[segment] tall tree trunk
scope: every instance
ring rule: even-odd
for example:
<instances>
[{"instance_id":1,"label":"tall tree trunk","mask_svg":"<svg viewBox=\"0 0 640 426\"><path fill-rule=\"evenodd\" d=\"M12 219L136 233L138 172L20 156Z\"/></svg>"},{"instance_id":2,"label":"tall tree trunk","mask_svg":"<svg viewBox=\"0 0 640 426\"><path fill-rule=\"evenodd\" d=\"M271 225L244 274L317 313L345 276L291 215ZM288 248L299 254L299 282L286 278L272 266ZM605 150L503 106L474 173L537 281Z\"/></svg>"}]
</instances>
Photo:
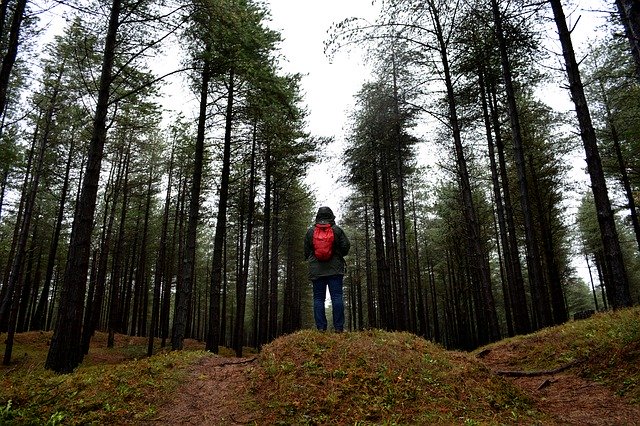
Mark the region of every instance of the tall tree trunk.
<instances>
[{"instance_id":1,"label":"tall tree trunk","mask_svg":"<svg viewBox=\"0 0 640 426\"><path fill-rule=\"evenodd\" d=\"M39 237L38 231L40 222L39 218L39 209L37 206L34 215L35 221L33 228L30 245L28 249L28 256L24 280L22 284L22 290L20 298L20 304L15 328L17 333L21 333L28 330L28 324L27 315L32 298L33 292L37 293L38 285L37 277L38 273L34 266L36 262L36 258L41 250L36 247Z\"/></svg>"},{"instance_id":2,"label":"tall tree trunk","mask_svg":"<svg viewBox=\"0 0 640 426\"><path fill-rule=\"evenodd\" d=\"M417 330L418 334L426 338L427 338L429 326L428 315L423 288L423 283L421 271L421 265L419 245L418 225L416 204L415 201L415 195L412 190L412 196L411 201L414 236L414 251L416 281L417 297L417 320L418 318Z\"/></svg>"},{"instance_id":3,"label":"tall tree trunk","mask_svg":"<svg viewBox=\"0 0 640 426\"><path fill-rule=\"evenodd\" d=\"M544 257L548 279L548 288L551 304L553 311L553 320L555 325L562 324L568 320L568 316L562 284L561 274L556 260L555 243L552 227L552 221L551 216L553 213L551 203L544 203L544 199L541 190L532 156L528 155L528 160L534 186L534 197L537 208L538 221L540 229L540 239L542 240Z\"/></svg>"},{"instance_id":4,"label":"tall tree trunk","mask_svg":"<svg viewBox=\"0 0 640 426\"><path fill-rule=\"evenodd\" d=\"M95 281L91 283L96 287L90 289L91 296L88 300L89 302L85 311L85 317L82 341L83 354L88 354L91 338L98 327L99 321L102 313L108 268L108 260L111 253L111 244L112 234L116 213L117 199L119 195L123 169L122 154L121 149L116 160L117 165L113 165L105 197L105 202L101 241Z\"/></svg>"},{"instance_id":5,"label":"tall tree trunk","mask_svg":"<svg viewBox=\"0 0 640 426\"><path fill-rule=\"evenodd\" d=\"M623 25L625 29L625 33L630 45L630 51L636 65L636 76L640 81L640 5L637 0L616 0L615 2Z\"/></svg>"},{"instance_id":6,"label":"tall tree trunk","mask_svg":"<svg viewBox=\"0 0 640 426\"><path fill-rule=\"evenodd\" d=\"M211 65L209 60L205 59L203 66L200 96L200 106L194 160L194 165L189 208L189 218L187 236L182 272L183 276L181 285L177 290L173 326L172 349L177 350L182 349L186 331L192 294L196 244L197 228L199 217L199 210L203 163L209 85L211 78ZM209 52L209 46L204 52Z\"/></svg>"},{"instance_id":7,"label":"tall tree trunk","mask_svg":"<svg viewBox=\"0 0 640 426\"><path fill-rule=\"evenodd\" d=\"M44 283L40 298L33 318L32 325L32 330L40 330L44 329L46 322L46 314L48 310L48 302L50 289L52 282L53 275L63 222L67 196L68 192L70 172L71 168L74 151L74 139L69 146L69 151L65 168L65 174L61 191L59 205L57 214L56 223L51 241L51 245L48 257Z\"/></svg>"},{"instance_id":8,"label":"tall tree trunk","mask_svg":"<svg viewBox=\"0 0 640 426\"><path fill-rule=\"evenodd\" d=\"M166 347L166 341L169 337L171 305L171 297L175 270L176 291L180 287L181 277L181 268L174 269L177 263L177 259L181 259L182 241L182 220L184 208L184 201L186 189L186 176L182 176L182 169L180 169L180 173L178 177L178 193L176 194L175 211L173 219L172 240L169 260L166 265L166 278L162 292L163 292L161 315L160 319L162 332L161 346Z\"/></svg>"},{"instance_id":9,"label":"tall tree trunk","mask_svg":"<svg viewBox=\"0 0 640 426\"><path fill-rule=\"evenodd\" d=\"M21 194L15 221L11 243L7 259L8 259L2 282L4 284L0 292L0 331L6 331L7 329L9 312L17 281L11 278L14 265L16 261L16 251L18 247L24 218L25 207L27 203L29 187L33 179L33 162L36 156L36 149L38 140L39 128L37 124L34 134L28 156L26 169L22 185Z\"/></svg>"},{"instance_id":10,"label":"tall tree trunk","mask_svg":"<svg viewBox=\"0 0 640 426\"><path fill-rule=\"evenodd\" d=\"M627 275L624 264L614 216L609 198L597 144L597 141L583 87L572 43L571 37L560 0L550 0L563 51L571 96L575 106L586 157L602 240L606 262L609 266L612 275L613 305L614 309L632 305Z\"/></svg>"},{"instance_id":11,"label":"tall tree trunk","mask_svg":"<svg viewBox=\"0 0 640 426\"><path fill-rule=\"evenodd\" d=\"M372 195L372 206L374 218L374 238L376 261L378 296L378 300L380 307L380 317L379 326L384 329L392 329L392 320L391 291L389 275L386 256L385 256L383 231L381 214L378 173L376 169L372 167L372 186L373 190Z\"/></svg>"},{"instance_id":12,"label":"tall tree trunk","mask_svg":"<svg viewBox=\"0 0 640 426\"><path fill-rule=\"evenodd\" d=\"M499 238L498 251L500 251L500 245L508 258L509 247L503 201L500 186L498 171L495 156L495 150L491 126L491 121L489 111L489 104L485 87L484 73L481 68L478 73L480 94L486 135L487 140L495 207L498 221L499 231ZM516 276L514 272L514 265L507 260L505 263L506 279L506 285L502 287L505 298L505 314L508 333L511 337L514 334L512 316L512 311L523 308L517 308L512 297L513 293L512 289L516 288Z\"/></svg>"},{"instance_id":13,"label":"tall tree trunk","mask_svg":"<svg viewBox=\"0 0 640 426\"><path fill-rule=\"evenodd\" d=\"M513 275L513 287L510 289L514 322L514 333L519 334L528 334L531 330L531 321L529 317L529 313L520 257L516 228L508 176L504 145L504 141L501 135L501 129L498 110L497 91L494 84L492 84L489 106L491 114L491 119L496 145L499 173L502 184L502 190L504 197L504 213L507 231L507 237L505 249L505 262Z\"/></svg>"},{"instance_id":14,"label":"tall tree trunk","mask_svg":"<svg viewBox=\"0 0 640 426\"><path fill-rule=\"evenodd\" d=\"M399 291L398 284L400 280L398 272L399 267L398 256L396 248L392 214L391 185L389 176L389 172L386 167L381 167L381 192L382 218L384 222L384 247L388 270L390 298L389 309L389 326L395 330L406 330L406 326L404 323L404 318L400 313L404 310L401 292ZM389 154L387 151L387 159Z\"/></svg>"},{"instance_id":15,"label":"tall tree trunk","mask_svg":"<svg viewBox=\"0 0 640 426\"><path fill-rule=\"evenodd\" d=\"M480 227L473 199L471 184L462 142L457 114L456 100L447 51L447 46L437 10L432 0L429 0L430 5L441 57L446 88L449 114L449 123L451 127L455 148L455 153L458 170L459 183L462 194L464 215L469 233L469 243L470 263L474 269L474 275L478 278L482 299L482 304L479 308L483 310L486 321L482 324L478 324L482 329L480 344L498 340L500 336L497 314L493 297L489 267L481 237Z\"/></svg>"},{"instance_id":16,"label":"tall tree trunk","mask_svg":"<svg viewBox=\"0 0 640 426\"><path fill-rule=\"evenodd\" d=\"M373 280L373 271L371 257L371 235L370 228L369 207L365 201L364 206L365 241L365 258L367 298L367 307L368 327L373 328L381 327L378 321L379 316L377 315L376 306L377 306L374 288L375 288Z\"/></svg>"},{"instance_id":17,"label":"tall tree trunk","mask_svg":"<svg viewBox=\"0 0 640 426\"><path fill-rule=\"evenodd\" d=\"M231 155L231 139L233 119L235 73L232 69L229 73L229 78L227 100L225 115L225 127L222 168L216 224L214 239L210 293L209 320L209 332L206 340L206 349L218 354L220 337L220 292L222 284L224 263L223 258L224 241L226 237L227 217Z\"/></svg>"},{"instance_id":18,"label":"tall tree trunk","mask_svg":"<svg viewBox=\"0 0 640 426\"><path fill-rule=\"evenodd\" d=\"M27 0L17 0L14 8L8 40L7 50L5 54L2 58L2 64L0 68L0 111L4 112L5 108L11 73L17 57L18 49L20 42L20 32L24 16ZM8 1L3 1L2 8L3 18L5 18L7 9ZM0 34L4 34L4 32L0 32Z\"/></svg>"},{"instance_id":19,"label":"tall tree trunk","mask_svg":"<svg viewBox=\"0 0 640 426\"><path fill-rule=\"evenodd\" d=\"M258 345L261 346L268 342L269 308L269 280L270 276L269 272L270 264L269 260L271 237L270 238L272 216L271 215L272 207L271 203L272 185L272 173L271 140L266 140L265 167L265 176L264 191L265 191L263 232L262 251L261 270L258 313L259 317L258 324Z\"/></svg>"},{"instance_id":20,"label":"tall tree trunk","mask_svg":"<svg viewBox=\"0 0 640 426\"><path fill-rule=\"evenodd\" d=\"M271 228L271 249L269 263L269 314L268 341L274 340L277 335L278 313L278 294L279 276L278 272L279 260L279 236L278 232L280 212L280 197L275 183L273 186L273 195Z\"/></svg>"},{"instance_id":21,"label":"tall tree trunk","mask_svg":"<svg viewBox=\"0 0 640 426\"><path fill-rule=\"evenodd\" d=\"M154 342L154 338L160 334L160 315L161 293L163 280L170 281L171 277L163 274L167 271L164 266L169 260L167 257L167 241L168 235L169 213L170 208L174 162L175 147L172 148L169 164L167 189L163 211L163 218L158 253L156 260L154 275L153 300L152 304L151 323L148 342L147 355L149 357L153 355Z\"/></svg>"},{"instance_id":22,"label":"tall tree trunk","mask_svg":"<svg viewBox=\"0 0 640 426\"><path fill-rule=\"evenodd\" d=\"M120 214L118 234L116 241L116 249L114 252L112 263L110 286L110 291L108 303L107 328L108 337L107 340L107 348L114 348L114 336L116 332L122 331L123 325L121 315L124 310L121 305L123 291L121 291L121 283L125 281L121 278L127 275L123 272L122 259L124 257L125 243L125 235L126 219L129 208L129 190L128 186L131 155L129 148L127 150L124 161L124 171L122 177L124 180L122 183L123 192L122 203Z\"/></svg>"},{"instance_id":23,"label":"tall tree trunk","mask_svg":"<svg viewBox=\"0 0 640 426\"><path fill-rule=\"evenodd\" d=\"M248 186L248 202L246 223L247 223L244 246L244 251L241 263L242 268L239 279L236 284L236 318L234 324L234 334L233 339L236 356L241 357L244 343L244 326L245 318L247 289L251 251L252 236L254 224L256 173L256 167L255 163L256 157L257 135L257 130L254 122L252 142L250 168L250 174Z\"/></svg>"},{"instance_id":24,"label":"tall tree trunk","mask_svg":"<svg viewBox=\"0 0 640 426\"><path fill-rule=\"evenodd\" d=\"M492 7L495 26L495 31L500 50L502 73L506 91L514 150L514 155L520 191L520 202L523 214L525 235L527 265L529 276L534 309L537 309L540 327L552 325L551 311L550 306L543 297L544 284L541 270L539 250L535 240L533 219L529 202L529 190L526 176L524 152L520 122L512 79L510 60L504 34L502 17L497 0L492 0Z\"/></svg>"},{"instance_id":25,"label":"tall tree trunk","mask_svg":"<svg viewBox=\"0 0 640 426\"><path fill-rule=\"evenodd\" d=\"M147 271L147 248L148 240L149 222L151 211L151 204L153 177L153 164L149 166L149 174L148 178L146 196L142 234L142 238L140 246L140 256L138 262L136 274L136 285L139 289L139 294L141 306L138 324L138 337L147 337L148 300L149 290L148 288L149 282Z\"/></svg>"},{"instance_id":26,"label":"tall tree trunk","mask_svg":"<svg viewBox=\"0 0 640 426\"><path fill-rule=\"evenodd\" d=\"M601 82L599 82L600 90L604 99L604 104L606 112L606 118L609 129L620 174L620 178L622 182L628 204L629 212L639 252L640 250L640 223L636 207L635 200L629 177L627 170L627 164L622 153L618 131L606 92Z\"/></svg>"},{"instance_id":27,"label":"tall tree trunk","mask_svg":"<svg viewBox=\"0 0 640 426\"><path fill-rule=\"evenodd\" d=\"M20 227L12 265L7 286L7 293L0 309L0 318L5 317L7 307L11 306L8 312L7 337L3 365L10 365L13 345L13 339L16 331L21 295L21 286L25 284L22 275L27 252L28 237L30 233L31 224L36 208L36 201L39 184L43 171L44 157L48 142L53 120L59 85L55 85L55 89L44 116L44 129L35 158L34 172L29 185L25 184L26 192L24 196L25 201L23 214L19 219ZM35 142L39 136L38 127L36 126L33 146L36 146ZM57 77L59 82L62 74L62 67Z\"/></svg>"},{"instance_id":28,"label":"tall tree trunk","mask_svg":"<svg viewBox=\"0 0 640 426\"><path fill-rule=\"evenodd\" d=\"M396 63L394 54L393 59L393 87L395 124L394 128L396 147L396 170L397 192L398 224L398 238L400 266L400 282L399 284L402 304L401 309L402 320L404 324L405 329L413 329L410 319L409 312L410 307L409 296L409 269L407 243L406 228L405 194L404 183L404 160L402 139L402 135L400 127L400 114Z\"/></svg>"},{"instance_id":29,"label":"tall tree trunk","mask_svg":"<svg viewBox=\"0 0 640 426\"><path fill-rule=\"evenodd\" d=\"M85 176L82 185L82 191L74 219L71 233L70 246L55 331L51 341L45 367L60 373L70 373L82 362L81 337L82 323L87 274L89 265L91 238L102 158L106 136L106 121L109 104L110 88L112 80L112 72L115 55L119 16L122 0L113 0L106 37L96 110L93 125L93 131L89 149Z\"/></svg>"}]
</instances>

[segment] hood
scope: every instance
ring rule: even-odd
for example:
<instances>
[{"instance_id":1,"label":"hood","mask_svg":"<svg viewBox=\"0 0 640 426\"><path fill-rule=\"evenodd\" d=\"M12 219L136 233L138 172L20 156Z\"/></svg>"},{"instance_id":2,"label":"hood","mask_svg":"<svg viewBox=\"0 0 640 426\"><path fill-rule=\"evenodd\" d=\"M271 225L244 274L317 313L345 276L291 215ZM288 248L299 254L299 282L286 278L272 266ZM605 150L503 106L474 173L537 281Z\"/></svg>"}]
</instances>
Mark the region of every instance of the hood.
<instances>
[{"instance_id":1,"label":"hood","mask_svg":"<svg viewBox=\"0 0 640 426\"><path fill-rule=\"evenodd\" d=\"M334 224L335 217L332 211L329 207L324 206L319 208L316 217L316 223L329 223Z\"/></svg>"}]
</instances>

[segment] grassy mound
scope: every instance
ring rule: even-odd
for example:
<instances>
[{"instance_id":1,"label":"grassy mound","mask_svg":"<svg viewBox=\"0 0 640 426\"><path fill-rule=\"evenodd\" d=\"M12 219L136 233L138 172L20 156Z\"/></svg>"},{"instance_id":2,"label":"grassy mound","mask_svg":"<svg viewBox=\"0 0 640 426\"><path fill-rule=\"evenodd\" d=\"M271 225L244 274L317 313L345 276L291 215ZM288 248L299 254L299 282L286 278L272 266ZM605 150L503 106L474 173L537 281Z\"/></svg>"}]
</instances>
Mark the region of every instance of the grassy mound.
<instances>
[{"instance_id":1,"label":"grassy mound","mask_svg":"<svg viewBox=\"0 0 640 426\"><path fill-rule=\"evenodd\" d=\"M506 339L478 350L478 353L484 350L500 349L509 351L511 368L519 370L551 370L576 361L580 376L606 385L635 405L640 402L640 307L632 308L597 314L586 320L572 321L562 325L541 330L533 334Z\"/></svg>"},{"instance_id":2,"label":"grassy mound","mask_svg":"<svg viewBox=\"0 0 640 426\"><path fill-rule=\"evenodd\" d=\"M186 376L188 366L211 354L196 350L177 352L165 352L146 358L146 339L117 335L115 348L106 348L106 334L98 332L92 343L92 349L78 369L71 374L59 375L43 368L51 333L29 332L16 335L12 366L0 366L0 425L113 424L134 423L138 420L151 417L159 404L164 403Z\"/></svg>"},{"instance_id":3,"label":"grassy mound","mask_svg":"<svg viewBox=\"0 0 640 426\"><path fill-rule=\"evenodd\" d=\"M312 331L302 331L278 339L263 347L260 357L262 367L254 371L253 390L256 400L265 410L264 424L493 424L514 423L531 424L545 421L544 415L536 411L530 400L509 382L494 375L470 355L449 351L409 333L395 333L374 330L366 332L335 334Z\"/></svg>"}]
</instances>

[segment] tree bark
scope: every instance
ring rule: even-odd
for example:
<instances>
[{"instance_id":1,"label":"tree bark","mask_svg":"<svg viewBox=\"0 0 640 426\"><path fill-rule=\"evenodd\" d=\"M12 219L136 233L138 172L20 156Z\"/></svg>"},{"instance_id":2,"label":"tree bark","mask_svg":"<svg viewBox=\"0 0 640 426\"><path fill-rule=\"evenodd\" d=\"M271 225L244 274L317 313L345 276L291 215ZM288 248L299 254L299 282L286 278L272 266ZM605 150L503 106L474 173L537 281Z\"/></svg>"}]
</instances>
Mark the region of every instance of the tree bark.
<instances>
[{"instance_id":1,"label":"tree bark","mask_svg":"<svg viewBox=\"0 0 640 426\"><path fill-rule=\"evenodd\" d=\"M586 157L601 235L606 263L611 271L612 294L613 309L632 306L626 269L624 264L614 216L609 198L597 144L597 141L584 91L578 66L573 48L571 37L560 0L550 0L562 47L571 96L574 103Z\"/></svg>"},{"instance_id":2,"label":"tree bark","mask_svg":"<svg viewBox=\"0 0 640 426\"><path fill-rule=\"evenodd\" d=\"M229 73L229 78L227 100L225 115L225 129L221 178L215 234L214 239L210 296L209 332L207 336L206 349L218 354L221 330L220 329L220 292L222 284L224 263L223 262L223 251L226 234L231 156L231 138L233 118L235 73L232 69Z\"/></svg>"},{"instance_id":3,"label":"tree bark","mask_svg":"<svg viewBox=\"0 0 640 426\"><path fill-rule=\"evenodd\" d=\"M270 264L269 260L270 256L271 230L271 216L272 204L271 200L272 188L272 175L271 140L266 140L265 165L265 177L264 190L265 194L264 211L261 269L259 292L258 319L258 345L261 346L268 342L269 310L269 294Z\"/></svg>"},{"instance_id":4,"label":"tree bark","mask_svg":"<svg viewBox=\"0 0 640 426\"><path fill-rule=\"evenodd\" d=\"M248 187L248 200L244 250L242 256L240 276L236 284L236 315L233 339L234 349L237 357L242 357L244 341L244 327L246 308L246 301L252 241L252 236L254 224L255 197L256 157L257 135L256 125L254 123L252 141L250 167L250 173Z\"/></svg>"},{"instance_id":5,"label":"tree bark","mask_svg":"<svg viewBox=\"0 0 640 426\"><path fill-rule=\"evenodd\" d=\"M122 0L113 0L111 10L105 44L98 96L98 100L93 123L93 130L82 189L72 228L68 258L61 295L56 327L49 350L45 367L60 373L71 373L82 361L81 338L83 307L86 289L86 278L89 266L90 246L103 151L106 138L106 121L109 104L110 88L112 80L112 72L115 55L117 34Z\"/></svg>"},{"instance_id":6,"label":"tree bark","mask_svg":"<svg viewBox=\"0 0 640 426\"><path fill-rule=\"evenodd\" d=\"M537 309L540 322L537 326L541 327L552 325L551 311L549 306L543 298L544 285L543 276L541 270L539 250L535 240L533 219L531 209L529 205L529 190L526 176L524 152L519 114L515 97L515 91L512 80L510 60L504 35L502 17L497 0L492 0L492 6L496 35L500 50L502 73L506 91L514 150L514 155L520 192L520 202L523 214L525 235L527 266L529 274L534 309Z\"/></svg>"},{"instance_id":7,"label":"tree bark","mask_svg":"<svg viewBox=\"0 0 640 426\"><path fill-rule=\"evenodd\" d=\"M640 80L640 5L637 0L616 0L616 4L623 25L625 29L626 36L629 42L631 54L636 64L636 78Z\"/></svg>"},{"instance_id":8,"label":"tree bark","mask_svg":"<svg viewBox=\"0 0 640 426\"><path fill-rule=\"evenodd\" d=\"M24 16L27 0L17 0L14 10L12 18L6 54L2 58L2 63L0 67L0 110L4 115L10 79L12 70L17 58L18 48L20 44L20 32ZM8 1L3 1L2 8L3 16L7 10Z\"/></svg>"},{"instance_id":9,"label":"tree bark","mask_svg":"<svg viewBox=\"0 0 640 426\"><path fill-rule=\"evenodd\" d=\"M147 350L147 357L153 356L154 338L160 334L160 314L161 294L163 279L168 281L172 277L164 275L165 269L164 265L169 262L167 255L167 248L169 213L171 201L171 197L174 163L175 147L172 148L169 164L167 188L163 212L163 216L158 253L155 266L151 321Z\"/></svg>"},{"instance_id":10,"label":"tree bark","mask_svg":"<svg viewBox=\"0 0 640 426\"><path fill-rule=\"evenodd\" d=\"M183 275L181 285L177 290L173 326L172 349L177 350L182 349L186 332L192 293L197 231L198 222L204 151L204 145L209 85L211 78L211 65L209 60L205 59L203 66L201 82L199 114L194 160L194 165L189 208L189 217L186 243L182 268ZM204 51L209 52L209 46Z\"/></svg>"}]
</instances>

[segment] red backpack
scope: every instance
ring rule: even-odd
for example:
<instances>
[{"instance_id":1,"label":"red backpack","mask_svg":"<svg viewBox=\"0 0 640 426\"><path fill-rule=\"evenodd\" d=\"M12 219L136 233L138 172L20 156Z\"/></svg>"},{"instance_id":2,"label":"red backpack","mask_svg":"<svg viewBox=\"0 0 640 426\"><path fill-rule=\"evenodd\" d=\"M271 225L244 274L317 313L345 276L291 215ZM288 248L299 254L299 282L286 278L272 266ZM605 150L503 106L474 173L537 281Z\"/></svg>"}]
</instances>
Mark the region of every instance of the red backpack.
<instances>
[{"instance_id":1,"label":"red backpack","mask_svg":"<svg viewBox=\"0 0 640 426\"><path fill-rule=\"evenodd\" d=\"M320 261L327 261L331 259L333 255L334 232L331 224L316 224L313 235L313 245L315 257Z\"/></svg>"}]
</instances>

